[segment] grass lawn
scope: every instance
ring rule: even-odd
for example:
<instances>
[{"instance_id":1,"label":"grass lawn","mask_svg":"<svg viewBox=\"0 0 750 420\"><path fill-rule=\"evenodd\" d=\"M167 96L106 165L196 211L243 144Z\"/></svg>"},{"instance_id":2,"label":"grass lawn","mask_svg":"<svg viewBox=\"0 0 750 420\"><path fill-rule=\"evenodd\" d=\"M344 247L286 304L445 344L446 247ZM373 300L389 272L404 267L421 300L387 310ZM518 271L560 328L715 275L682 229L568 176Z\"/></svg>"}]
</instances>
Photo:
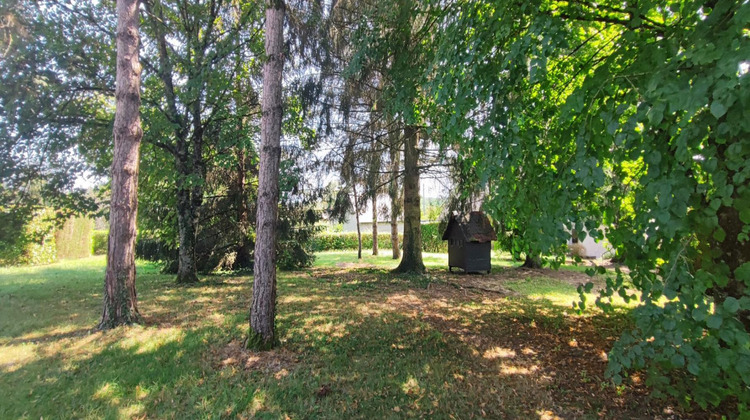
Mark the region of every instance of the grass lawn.
<instances>
[{"instance_id":1,"label":"grass lawn","mask_svg":"<svg viewBox=\"0 0 750 420\"><path fill-rule=\"evenodd\" d=\"M626 307L611 316L594 311L579 317L569 308L578 295L570 278L511 268L513 262L501 256L493 259L494 280L510 293L496 293L468 286L484 276L446 275L447 255L425 254L428 276L396 277L387 271L397 264L385 254L357 261L355 252L322 252L311 270L279 273L277 326L282 346L272 352L252 353L242 350L241 341L246 334L252 278L227 275L205 277L197 287L179 287L153 264L139 262L137 288L144 325L120 328L104 333L92 330L100 314L104 261L103 256L40 267L0 268L0 418L399 418L556 418L613 418L685 415L665 401L649 399L637 376L632 384L615 388L604 379L607 351L626 323ZM694 418L707 413L687 413Z\"/></svg>"}]
</instances>

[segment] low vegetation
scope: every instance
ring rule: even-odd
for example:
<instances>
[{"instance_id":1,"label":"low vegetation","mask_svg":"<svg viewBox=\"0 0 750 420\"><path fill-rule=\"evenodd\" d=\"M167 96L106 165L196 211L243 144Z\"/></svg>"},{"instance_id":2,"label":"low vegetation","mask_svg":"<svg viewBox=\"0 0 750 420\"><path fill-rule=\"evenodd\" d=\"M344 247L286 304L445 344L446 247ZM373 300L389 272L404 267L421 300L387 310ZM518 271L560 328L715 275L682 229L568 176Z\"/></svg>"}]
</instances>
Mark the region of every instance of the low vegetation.
<instances>
[{"instance_id":1,"label":"low vegetation","mask_svg":"<svg viewBox=\"0 0 750 420\"><path fill-rule=\"evenodd\" d=\"M0 389L0 418L206 418L210 417L265 418L446 418L665 417L712 417L704 412L685 412L668 400L652 400L637 374L617 388L604 378L607 352L628 322L626 306L606 315L595 309L577 316L570 306L577 299L576 282L586 280L582 267L565 267L559 272L515 269L510 258L495 256L492 276L448 275L445 254L425 254L428 275L397 277L388 272L398 263L387 256L365 258L360 263L352 252L319 252L314 268L279 274L277 329L282 345L269 353L254 353L243 350L241 341L246 335L252 277L225 275L210 276L194 287L175 287L173 276L159 274L158 267L150 263L138 264L139 305L146 323L102 333L93 330L100 314L102 277L105 261L102 256L45 266L0 269ZM483 282L494 283L495 292Z\"/></svg>"},{"instance_id":2,"label":"low vegetation","mask_svg":"<svg viewBox=\"0 0 750 420\"><path fill-rule=\"evenodd\" d=\"M316 234L312 239L311 247L315 252L326 251L355 250L358 248L358 238L356 232L329 232L323 231ZM438 223L421 223L422 239L422 249L426 252L447 252L447 243L442 240L442 231ZM391 238L390 233L380 233L378 236L378 244L380 249L391 249ZM373 238L370 231L363 231L362 236L362 242L363 252L368 252L372 247ZM403 235L399 234L399 243L403 243Z\"/></svg>"}]
</instances>

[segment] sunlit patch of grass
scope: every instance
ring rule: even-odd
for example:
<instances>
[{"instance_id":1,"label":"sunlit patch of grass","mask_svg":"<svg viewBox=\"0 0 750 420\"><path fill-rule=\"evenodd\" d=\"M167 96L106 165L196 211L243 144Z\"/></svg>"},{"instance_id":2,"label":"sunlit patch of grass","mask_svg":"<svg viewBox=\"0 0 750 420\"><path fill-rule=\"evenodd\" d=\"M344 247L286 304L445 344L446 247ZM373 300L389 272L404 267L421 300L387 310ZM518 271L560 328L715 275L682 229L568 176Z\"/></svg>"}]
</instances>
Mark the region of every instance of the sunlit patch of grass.
<instances>
[{"instance_id":1,"label":"sunlit patch of grass","mask_svg":"<svg viewBox=\"0 0 750 420\"><path fill-rule=\"evenodd\" d=\"M315 267L331 267L361 264L364 265L376 266L381 268L390 269L396 268L400 260L393 260L390 252L380 252L380 255L374 256L367 250L363 250L363 259L357 260L357 250L347 250L343 251L328 251L316 253ZM447 269L448 263L448 256L444 253L423 253L423 263L428 270L433 269ZM517 266L522 262L513 261L510 254L492 251L492 265L494 269Z\"/></svg>"},{"instance_id":2,"label":"sunlit patch of grass","mask_svg":"<svg viewBox=\"0 0 750 420\"><path fill-rule=\"evenodd\" d=\"M526 367L527 366L519 366L514 364L506 363L501 363L500 368L500 372L505 375L529 375L539 370L538 366L534 365Z\"/></svg>"},{"instance_id":3,"label":"sunlit patch of grass","mask_svg":"<svg viewBox=\"0 0 750 420\"><path fill-rule=\"evenodd\" d=\"M109 403L113 403L115 404L119 403L119 393L118 385L115 383L105 382L92 396L92 398L105 401Z\"/></svg>"},{"instance_id":4,"label":"sunlit patch of grass","mask_svg":"<svg viewBox=\"0 0 750 420\"><path fill-rule=\"evenodd\" d=\"M506 359L507 358L513 358L516 356L516 352L511 349L496 346L484 352L483 356L484 358L492 360L500 358Z\"/></svg>"},{"instance_id":5,"label":"sunlit patch of grass","mask_svg":"<svg viewBox=\"0 0 750 420\"><path fill-rule=\"evenodd\" d=\"M37 357L36 353L37 345L33 343L25 342L19 343L21 344L3 346L0 352L0 371L5 372L12 372L17 370L33 360Z\"/></svg>"},{"instance_id":6,"label":"sunlit patch of grass","mask_svg":"<svg viewBox=\"0 0 750 420\"><path fill-rule=\"evenodd\" d=\"M119 345L125 350L130 350L137 354L153 352L168 343L181 341L184 333L179 329L173 327L169 328L146 328L139 326L135 326L127 330L127 331L119 341Z\"/></svg>"},{"instance_id":7,"label":"sunlit patch of grass","mask_svg":"<svg viewBox=\"0 0 750 420\"><path fill-rule=\"evenodd\" d=\"M570 308L572 308L573 303L579 301L579 295L575 286L556 280L544 278L526 278L528 279L507 282L506 286L513 290L518 292L528 298L537 300L544 299L555 305ZM596 297L592 294L588 294L591 300Z\"/></svg>"}]
</instances>

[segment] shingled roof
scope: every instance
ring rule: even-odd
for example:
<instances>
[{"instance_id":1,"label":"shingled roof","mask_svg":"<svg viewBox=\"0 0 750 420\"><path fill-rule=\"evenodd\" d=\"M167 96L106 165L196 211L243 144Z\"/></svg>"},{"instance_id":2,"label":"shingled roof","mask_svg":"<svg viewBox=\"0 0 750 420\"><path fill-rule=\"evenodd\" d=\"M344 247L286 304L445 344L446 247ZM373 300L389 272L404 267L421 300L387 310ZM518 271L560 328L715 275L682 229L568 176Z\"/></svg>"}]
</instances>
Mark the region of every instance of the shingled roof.
<instances>
[{"instance_id":1,"label":"shingled roof","mask_svg":"<svg viewBox=\"0 0 750 420\"><path fill-rule=\"evenodd\" d=\"M497 240L497 236L488 218L483 212L478 211L474 211L467 214L452 214L442 238L443 240L456 239L461 239L467 242L488 242L493 240Z\"/></svg>"}]
</instances>

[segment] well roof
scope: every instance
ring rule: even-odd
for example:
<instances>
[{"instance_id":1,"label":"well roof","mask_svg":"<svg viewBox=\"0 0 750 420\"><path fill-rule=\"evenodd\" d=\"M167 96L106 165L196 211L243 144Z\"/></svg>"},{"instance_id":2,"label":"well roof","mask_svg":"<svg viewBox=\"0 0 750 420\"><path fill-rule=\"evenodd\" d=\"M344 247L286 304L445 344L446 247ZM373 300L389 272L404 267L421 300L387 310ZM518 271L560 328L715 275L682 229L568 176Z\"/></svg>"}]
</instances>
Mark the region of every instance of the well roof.
<instances>
[{"instance_id":1,"label":"well roof","mask_svg":"<svg viewBox=\"0 0 750 420\"><path fill-rule=\"evenodd\" d=\"M460 239L469 242L489 242L498 238L488 218L483 212L478 211L474 211L467 214L452 214L442 238L443 240L454 239Z\"/></svg>"}]
</instances>

